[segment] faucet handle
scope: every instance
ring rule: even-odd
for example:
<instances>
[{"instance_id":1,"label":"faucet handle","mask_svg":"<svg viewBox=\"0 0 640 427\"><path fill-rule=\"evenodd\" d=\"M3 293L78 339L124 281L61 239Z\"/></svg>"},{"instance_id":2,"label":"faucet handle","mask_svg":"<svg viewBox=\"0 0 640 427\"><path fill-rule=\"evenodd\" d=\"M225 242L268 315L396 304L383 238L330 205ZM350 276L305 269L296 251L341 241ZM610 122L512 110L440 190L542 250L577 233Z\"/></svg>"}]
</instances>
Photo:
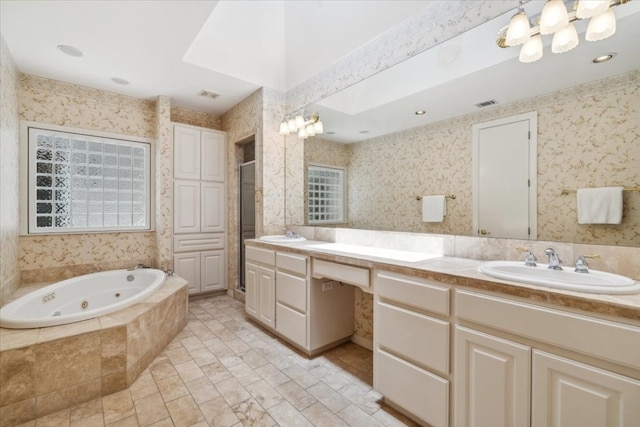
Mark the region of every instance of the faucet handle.
<instances>
[{"instance_id":1,"label":"faucet handle","mask_svg":"<svg viewBox=\"0 0 640 427\"><path fill-rule=\"evenodd\" d=\"M521 247L516 247L515 250L521 253L527 252L527 254L524 259L524 264L525 266L536 267L537 265L537 259L533 253L529 249Z\"/></svg>"},{"instance_id":2,"label":"faucet handle","mask_svg":"<svg viewBox=\"0 0 640 427\"><path fill-rule=\"evenodd\" d=\"M586 260L587 258L590 259L596 259L600 257L599 255L595 254L591 255L582 255L578 257L575 263L574 267L575 267L574 271L580 273L588 273L589 271L589 266Z\"/></svg>"}]
</instances>

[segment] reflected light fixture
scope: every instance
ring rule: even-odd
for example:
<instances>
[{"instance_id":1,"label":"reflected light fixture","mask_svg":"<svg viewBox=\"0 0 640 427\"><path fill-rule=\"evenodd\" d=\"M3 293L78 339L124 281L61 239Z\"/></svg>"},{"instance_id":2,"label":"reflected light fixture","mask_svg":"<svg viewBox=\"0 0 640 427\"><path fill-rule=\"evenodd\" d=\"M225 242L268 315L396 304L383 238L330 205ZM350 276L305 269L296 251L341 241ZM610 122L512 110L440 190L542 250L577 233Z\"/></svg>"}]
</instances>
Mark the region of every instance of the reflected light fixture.
<instances>
[{"instance_id":1,"label":"reflected light fixture","mask_svg":"<svg viewBox=\"0 0 640 427\"><path fill-rule=\"evenodd\" d=\"M616 30L616 18L612 8L626 3L631 0L579 0L574 7L570 6L576 2L567 0L548 0L545 4L540 17L534 17L533 22L539 22L538 26L531 27L529 18L524 9L524 0L520 0L516 14L512 16L509 25L501 30L496 41L499 47L503 48L521 45L519 60L525 63L537 61L543 56L543 45L540 35L553 34L552 47L552 53L564 53L576 47L579 43L578 35L573 22L582 19L590 19L585 36L586 41L598 41L612 36Z\"/></svg>"},{"instance_id":2,"label":"reflected light fixture","mask_svg":"<svg viewBox=\"0 0 640 427\"><path fill-rule=\"evenodd\" d=\"M306 116L301 112L298 112L284 117L280 124L279 133L283 135L297 134L298 138L305 139L310 136L318 135L323 133L323 125L318 113L316 112Z\"/></svg>"}]
</instances>

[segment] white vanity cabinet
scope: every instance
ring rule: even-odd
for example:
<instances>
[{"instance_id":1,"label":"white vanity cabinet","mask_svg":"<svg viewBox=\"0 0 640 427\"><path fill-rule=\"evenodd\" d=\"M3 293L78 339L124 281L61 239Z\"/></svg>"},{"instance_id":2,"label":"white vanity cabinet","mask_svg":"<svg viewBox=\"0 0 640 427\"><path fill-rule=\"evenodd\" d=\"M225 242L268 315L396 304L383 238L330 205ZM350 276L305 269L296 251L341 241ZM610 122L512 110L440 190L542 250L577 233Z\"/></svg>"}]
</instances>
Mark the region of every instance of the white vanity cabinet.
<instances>
[{"instance_id":1,"label":"white vanity cabinet","mask_svg":"<svg viewBox=\"0 0 640 427\"><path fill-rule=\"evenodd\" d=\"M402 408L421 420L435 427L449 426L449 338L450 334L449 309L449 289L437 283L386 272L376 272L374 276L374 388L384 396L386 400Z\"/></svg>"},{"instance_id":2,"label":"white vanity cabinet","mask_svg":"<svg viewBox=\"0 0 640 427\"><path fill-rule=\"evenodd\" d=\"M586 354L597 364L604 366L616 365L623 369L640 372L640 328L620 323L495 296L463 290L455 290L457 322L468 326L455 326L455 426L475 425L553 427L573 426L588 427L635 427L640 425L640 381L608 370L537 349L542 346L565 353L574 354L577 359ZM488 328L492 333L478 332L475 328ZM495 335L507 334L513 341Z\"/></svg>"},{"instance_id":3,"label":"white vanity cabinet","mask_svg":"<svg viewBox=\"0 0 640 427\"><path fill-rule=\"evenodd\" d=\"M245 254L245 309L248 314L269 328L275 328L276 323L275 308L276 283L275 268L275 251L247 246Z\"/></svg>"},{"instance_id":4,"label":"white vanity cabinet","mask_svg":"<svg viewBox=\"0 0 640 427\"><path fill-rule=\"evenodd\" d=\"M174 186L174 226L173 230L174 244L174 272L189 281L189 293L192 294L226 289L226 189L225 185L226 143L226 133L182 124L173 124Z\"/></svg>"}]
</instances>

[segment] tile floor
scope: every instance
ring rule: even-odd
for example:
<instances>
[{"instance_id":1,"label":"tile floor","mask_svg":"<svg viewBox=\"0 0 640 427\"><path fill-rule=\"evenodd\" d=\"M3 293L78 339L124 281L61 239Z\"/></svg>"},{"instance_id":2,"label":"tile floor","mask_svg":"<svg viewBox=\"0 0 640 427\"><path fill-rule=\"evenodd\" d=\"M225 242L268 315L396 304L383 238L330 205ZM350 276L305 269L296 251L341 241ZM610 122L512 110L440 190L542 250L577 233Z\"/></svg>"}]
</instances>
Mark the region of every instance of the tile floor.
<instances>
[{"instance_id":1,"label":"tile floor","mask_svg":"<svg viewBox=\"0 0 640 427\"><path fill-rule=\"evenodd\" d=\"M167 347L141 375L129 389L46 416L22 425L31 427L94 426L296 426L415 426L410 420L383 404L380 394L372 389L372 352L352 343L347 343L313 358L303 356L248 320L245 314L243 304L227 296L218 296L190 301L188 325Z\"/></svg>"}]
</instances>

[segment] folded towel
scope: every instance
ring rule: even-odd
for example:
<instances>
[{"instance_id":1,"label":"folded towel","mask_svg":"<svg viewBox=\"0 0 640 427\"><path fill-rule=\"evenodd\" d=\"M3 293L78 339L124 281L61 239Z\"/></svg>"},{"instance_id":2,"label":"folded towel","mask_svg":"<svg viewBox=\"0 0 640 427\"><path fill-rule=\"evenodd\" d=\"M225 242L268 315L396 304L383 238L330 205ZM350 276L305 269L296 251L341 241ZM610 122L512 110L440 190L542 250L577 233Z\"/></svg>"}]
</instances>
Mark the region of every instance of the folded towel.
<instances>
[{"instance_id":1,"label":"folded towel","mask_svg":"<svg viewBox=\"0 0 640 427\"><path fill-rule=\"evenodd\" d=\"M577 202L578 224L620 224L622 219L623 205L623 187L601 187L599 188L586 188L577 190Z\"/></svg>"},{"instance_id":2,"label":"folded towel","mask_svg":"<svg viewBox=\"0 0 640 427\"><path fill-rule=\"evenodd\" d=\"M423 222L442 222L446 213L445 195L436 195L426 196L426 195L422 197L422 218Z\"/></svg>"}]
</instances>

